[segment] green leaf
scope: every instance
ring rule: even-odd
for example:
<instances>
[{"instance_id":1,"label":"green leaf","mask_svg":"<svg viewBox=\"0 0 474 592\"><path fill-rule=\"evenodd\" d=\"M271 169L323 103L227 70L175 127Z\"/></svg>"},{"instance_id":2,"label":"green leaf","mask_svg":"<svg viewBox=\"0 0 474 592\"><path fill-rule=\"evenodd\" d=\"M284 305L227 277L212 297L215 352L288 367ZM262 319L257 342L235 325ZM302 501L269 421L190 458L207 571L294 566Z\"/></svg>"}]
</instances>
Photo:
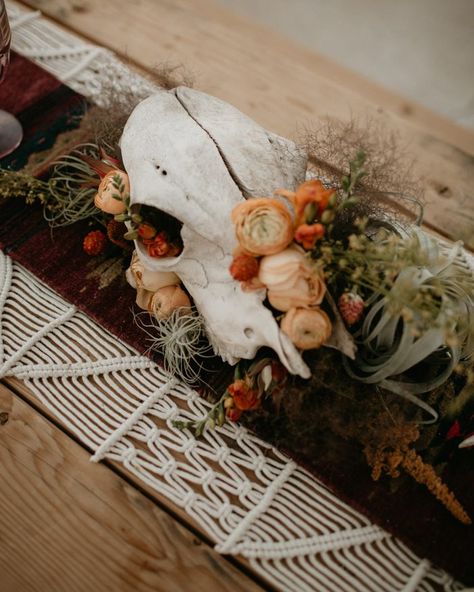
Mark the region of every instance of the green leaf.
<instances>
[{"instance_id":1,"label":"green leaf","mask_svg":"<svg viewBox=\"0 0 474 592\"><path fill-rule=\"evenodd\" d=\"M187 429L188 427L189 422L182 421L176 420L172 420L172 426L180 430Z\"/></svg>"},{"instance_id":2,"label":"green leaf","mask_svg":"<svg viewBox=\"0 0 474 592\"><path fill-rule=\"evenodd\" d=\"M347 199L342 203L342 208L346 209L354 206L358 204L359 203L359 199L355 197L351 197Z\"/></svg>"},{"instance_id":3,"label":"green leaf","mask_svg":"<svg viewBox=\"0 0 474 592\"><path fill-rule=\"evenodd\" d=\"M305 208L304 210L304 214L305 220L307 224L310 224L315 221L318 211L318 207L314 202L310 202Z\"/></svg>"},{"instance_id":4,"label":"green leaf","mask_svg":"<svg viewBox=\"0 0 474 592\"><path fill-rule=\"evenodd\" d=\"M217 419L217 425L219 426L223 426L225 422L225 410L223 402L221 402L220 406L219 404Z\"/></svg>"},{"instance_id":5,"label":"green leaf","mask_svg":"<svg viewBox=\"0 0 474 592\"><path fill-rule=\"evenodd\" d=\"M129 215L124 213L125 214L118 214L114 216L115 221L120 222L125 222L131 220L131 219Z\"/></svg>"},{"instance_id":6,"label":"green leaf","mask_svg":"<svg viewBox=\"0 0 474 592\"><path fill-rule=\"evenodd\" d=\"M335 192L330 198L328 204L328 209L332 209L337 205L338 197L337 193Z\"/></svg>"},{"instance_id":7,"label":"green leaf","mask_svg":"<svg viewBox=\"0 0 474 592\"><path fill-rule=\"evenodd\" d=\"M123 239L124 238L127 240L136 240L138 237L138 233L136 229L132 229L123 235Z\"/></svg>"}]
</instances>

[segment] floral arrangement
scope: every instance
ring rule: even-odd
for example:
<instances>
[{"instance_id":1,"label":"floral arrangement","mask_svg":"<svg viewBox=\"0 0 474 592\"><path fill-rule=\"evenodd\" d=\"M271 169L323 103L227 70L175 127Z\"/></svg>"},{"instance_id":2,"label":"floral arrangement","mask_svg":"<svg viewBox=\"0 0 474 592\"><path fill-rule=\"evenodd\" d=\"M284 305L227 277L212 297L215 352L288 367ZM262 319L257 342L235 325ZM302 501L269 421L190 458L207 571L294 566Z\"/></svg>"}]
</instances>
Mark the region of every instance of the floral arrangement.
<instances>
[{"instance_id":1,"label":"floral arrangement","mask_svg":"<svg viewBox=\"0 0 474 592\"><path fill-rule=\"evenodd\" d=\"M312 177L294 190L274 187L274 195L241 201L232 211L232 221L238 245L227 273L240 284L240 290L264 293L265 303L283 332L300 351L306 352L313 362L311 384L320 381L322 366L344 368L343 382L371 387L384 395L361 405L361 395L345 394L344 411L350 418L343 425L331 418L332 431L360 442L375 480L386 474L395 478L403 471L425 486L462 522L471 523L467 514L430 463L445 443L455 441L460 448L474 446L474 371L471 364L474 351L474 271L461 244L446 245L384 211L377 217L364 205L368 195L363 186L367 153L358 151L337 185ZM186 378L188 359L202 354L203 328L190 296L175 273L145 269L134 247L144 249L150 258L178 257L183 249L180 221L148 206L131 206L129 180L117 152L111 156L96 144L80 146L58 161L47 181L3 171L3 196L15 195L20 187L28 203L39 200L52 227L88 218L95 227L82 238L85 254L100 257L110 248L121 249L127 262L126 279L136 291L136 304L157 323L145 326L161 334L154 340L164 349L165 361ZM233 380L219 396L206 417L197 422L175 421L175 427L193 430L197 438L207 429L260 414L276 414L289 403L293 379L275 356L265 350L253 360L241 360L236 366ZM320 418L332 417L334 408L321 402ZM418 444L425 434L424 449ZM192 380L200 373L189 373Z\"/></svg>"}]
</instances>

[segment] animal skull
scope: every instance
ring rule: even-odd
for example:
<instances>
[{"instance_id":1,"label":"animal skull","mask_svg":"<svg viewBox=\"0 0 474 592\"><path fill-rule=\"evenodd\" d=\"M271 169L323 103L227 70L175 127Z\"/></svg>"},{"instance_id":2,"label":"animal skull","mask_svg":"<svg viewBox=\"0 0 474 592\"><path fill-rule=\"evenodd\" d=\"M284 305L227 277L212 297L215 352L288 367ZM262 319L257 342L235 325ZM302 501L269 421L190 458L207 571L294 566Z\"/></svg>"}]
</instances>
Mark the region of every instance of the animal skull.
<instances>
[{"instance_id":1,"label":"animal skull","mask_svg":"<svg viewBox=\"0 0 474 592\"><path fill-rule=\"evenodd\" d=\"M136 107L125 126L121 140L121 149L124 166L129 176L132 204L147 204L175 217L183 224L181 232L184 248L179 257L151 258L138 241L136 247L143 265L151 270L175 272L188 290L204 319L209 339L216 353L233 365L239 358L252 359L261 346L270 346L279 356L281 361L291 373L307 378L310 373L299 352L279 327L271 313L263 304L266 292L242 292L240 284L229 275L232 253L237 245L231 220L231 211L236 204L247 198L271 195L274 189L281 187L293 189L305 179L306 159L292 142L270 133L228 104L214 97L183 87L162 91L146 99Z\"/></svg>"}]
</instances>

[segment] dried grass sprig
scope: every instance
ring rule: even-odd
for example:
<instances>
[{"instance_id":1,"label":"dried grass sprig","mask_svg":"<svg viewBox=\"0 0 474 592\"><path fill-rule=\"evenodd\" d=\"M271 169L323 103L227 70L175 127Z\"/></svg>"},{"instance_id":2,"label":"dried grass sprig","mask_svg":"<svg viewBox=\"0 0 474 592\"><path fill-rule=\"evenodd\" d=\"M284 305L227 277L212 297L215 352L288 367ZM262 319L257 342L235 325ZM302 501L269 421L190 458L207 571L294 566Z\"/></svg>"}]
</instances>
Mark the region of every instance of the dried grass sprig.
<instances>
[{"instance_id":1,"label":"dried grass sprig","mask_svg":"<svg viewBox=\"0 0 474 592\"><path fill-rule=\"evenodd\" d=\"M419 431L417 425L404 419L395 406L390 412L386 410L379 412L371 421L361 425L354 434L364 445L364 452L368 463L372 468L372 478L377 481L384 473L393 478L399 477L400 469L404 471L419 483L426 486L431 493L463 524L472 524L471 519L460 503L431 465L425 462L418 452L412 448L413 443L419 439Z\"/></svg>"},{"instance_id":2,"label":"dried grass sprig","mask_svg":"<svg viewBox=\"0 0 474 592\"><path fill-rule=\"evenodd\" d=\"M365 154L364 174L355 187L359 202L355 207L343 212L343 216L336 222L339 227L347 227L358 217L364 216L375 219L383 217L412 223L419 221L422 207L423 188L414 171L414 160L407 145L400 136L389 129L381 119L371 118L360 120L353 118L346 122L330 119L323 121L318 127L303 129L300 133L299 143L309 156L309 171L336 188L342 188L344 178L349 174L349 166L355 154L361 152Z\"/></svg>"}]
</instances>

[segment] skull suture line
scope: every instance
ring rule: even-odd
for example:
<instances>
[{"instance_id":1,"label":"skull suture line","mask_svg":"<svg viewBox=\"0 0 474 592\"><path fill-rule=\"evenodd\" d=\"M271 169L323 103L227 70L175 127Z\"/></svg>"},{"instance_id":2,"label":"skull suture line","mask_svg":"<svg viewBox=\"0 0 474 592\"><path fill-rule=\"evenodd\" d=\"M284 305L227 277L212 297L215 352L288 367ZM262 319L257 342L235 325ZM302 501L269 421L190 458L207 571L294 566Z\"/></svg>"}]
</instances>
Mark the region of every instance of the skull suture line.
<instances>
[{"instance_id":1,"label":"skull suture line","mask_svg":"<svg viewBox=\"0 0 474 592\"><path fill-rule=\"evenodd\" d=\"M228 104L211 96L183 87L163 91L146 99L136 107L125 126L121 140L122 159L130 181L131 203L151 206L172 215L183 224L181 232L184 248L177 258L150 258L139 241L135 246L145 267L154 270L175 272L189 292L205 321L207 333L215 352L232 365L240 358L252 359L260 347L269 346L277 353L281 361L291 373L307 378L310 373L299 352L279 327L269 310L263 305L264 291L247 293L242 291L239 283L230 276L229 271L233 251L237 245L231 220L231 211L236 204L247 198L270 195L274 189L281 187L292 189L305 180L306 158L292 142L270 133Z\"/></svg>"}]
</instances>

